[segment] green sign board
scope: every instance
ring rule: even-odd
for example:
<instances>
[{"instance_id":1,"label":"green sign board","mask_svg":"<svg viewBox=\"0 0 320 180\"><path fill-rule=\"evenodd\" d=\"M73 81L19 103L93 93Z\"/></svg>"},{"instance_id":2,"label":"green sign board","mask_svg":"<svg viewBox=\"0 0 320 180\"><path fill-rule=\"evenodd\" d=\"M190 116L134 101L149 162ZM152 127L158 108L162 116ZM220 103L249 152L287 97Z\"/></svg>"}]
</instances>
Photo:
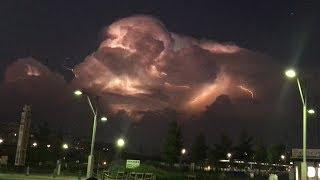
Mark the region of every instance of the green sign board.
<instances>
[{"instance_id":1,"label":"green sign board","mask_svg":"<svg viewBox=\"0 0 320 180\"><path fill-rule=\"evenodd\" d=\"M128 159L126 162L126 168L128 169L132 169L136 168L140 166L140 160L132 160Z\"/></svg>"}]
</instances>

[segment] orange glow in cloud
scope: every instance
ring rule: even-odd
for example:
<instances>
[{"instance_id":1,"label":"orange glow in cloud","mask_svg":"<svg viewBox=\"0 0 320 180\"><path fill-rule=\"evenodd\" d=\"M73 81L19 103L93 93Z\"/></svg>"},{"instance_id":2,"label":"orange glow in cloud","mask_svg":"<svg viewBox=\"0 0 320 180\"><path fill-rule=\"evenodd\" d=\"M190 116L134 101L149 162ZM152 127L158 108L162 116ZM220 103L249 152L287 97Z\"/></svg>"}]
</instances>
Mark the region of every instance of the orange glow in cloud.
<instances>
[{"instance_id":1,"label":"orange glow in cloud","mask_svg":"<svg viewBox=\"0 0 320 180\"><path fill-rule=\"evenodd\" d=\"M40 72L37 68L27 64L26 67L27 65L26 74L29 76L39 76L40 74Z\"/></svg>"},{"instance_id":2,"label":"orange glow in cloud","mask_svg":"<svg viewBox=\"0 0 320 180\"><path fill-rule=\"evenodd\" d=\"M194 111L202 111L206 109L204 108L212 103L213 103L217 96L218 96L222 94L227 94L227 90L230 85L231 82L230 77L223 73L220 73L218 77L212 84L208 84L199 89L197 93L193 96L191 98L186 104L186 108L184 109L190 109Z\"/></svg>"},{"instance_id":3,"label":"orange glow in cloud","mask_svg":"<svg viewBox=\"0 0 320 180\"><path fill-rule=\"evenodd\" d=\"M235 53L240 51L240 48L238 46L229 44L224 44L212 42L206 42L199 45L204 49L208 50L213 53L224 54L228 54Z\"/></svg>"},{"instance_id":4,"label":"orange glow in cloud","mask_svg":"<svg viewBox=\"0 0 320 180\"><path fill-rule=\"evenodd\" d=\"M124 77L115 77L110 80L103 89L109 92L113 92L124 95L128 95L143 94L149 94L149 92L139 87L141 87L141 83L136 79L132 79L126 76L122 76Z\"/></svg>"}]
</instances>

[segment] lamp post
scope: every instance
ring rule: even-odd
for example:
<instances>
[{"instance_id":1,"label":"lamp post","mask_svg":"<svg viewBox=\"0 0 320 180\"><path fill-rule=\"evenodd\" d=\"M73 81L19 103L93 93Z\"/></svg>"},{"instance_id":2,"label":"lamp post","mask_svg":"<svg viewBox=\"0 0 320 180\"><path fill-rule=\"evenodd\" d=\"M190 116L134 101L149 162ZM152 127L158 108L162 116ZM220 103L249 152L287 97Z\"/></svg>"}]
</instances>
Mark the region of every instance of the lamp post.
<instances>
[{"instance_id":1,"label":"lamp post","mask_svg":"<svg viewBox=\"0 0 320 180\"><path fill-rule=\"evenodd\" d=\"M98 112L98 108L96 104L94 106L91 99L90 99L89 95L86 94L86 97L89 105L94 117L93 118L93 127L92 131L91 144L90 153L88 157L87 173L86 176L88 178L92 177L93 173L94 159L94 149L96 133L97 122ZM75 92L74 90L74 95L79 96L83 95L83 92L80 90L76 90ZM101 121L107 121L107 118L105 117L101 117Z\"/></svg>"},{"instance_id":2,"label":"lamp post","mask_svg":"<svg viewBox=\"0 0 320 180\"><path fill-rule=\"evenodd\" d=\"M119 138L118 140L117 138L116 144L119 149L119 159L121 159L121 151L122 149L125 145L125 140L123 138Z\"/></svg>"},{"instance_id":3,"label":"lamp post","mask_svg":"<svg viewBox=\"0 0 320 180\"><path fill-rule=\"evenodd\" d=\"M307 139L307 113L312 114L316 113L315 112L313 109L309 109L307 112L307 99L306 94L303 93L302 89L301 84L298 77L296 77L296 73L295 70L291 69L289 69L285 71L285 75L289 78L296 78L297 85L299 90L301 100L303 107L303 112L302 116L303 124L303 147L302 152L303 156L303 160L301 163L301 180L306 180L307 178L307 166L306 157L306 153L307 147L306 149Z\"/></svg>"}]
</instances>

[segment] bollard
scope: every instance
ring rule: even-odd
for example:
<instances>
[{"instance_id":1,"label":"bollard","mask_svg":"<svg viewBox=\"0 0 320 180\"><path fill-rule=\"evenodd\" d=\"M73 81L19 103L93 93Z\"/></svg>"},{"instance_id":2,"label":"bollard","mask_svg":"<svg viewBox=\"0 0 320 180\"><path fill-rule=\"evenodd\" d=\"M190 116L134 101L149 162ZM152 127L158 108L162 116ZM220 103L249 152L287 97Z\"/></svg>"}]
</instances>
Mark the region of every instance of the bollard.
<instances>
[{"instance_id":1,"label":"bollard","mask_svg":"<svg viewBox=\"0 0 320 180\"><path fill-rule=\"evenodd\" d=\"M275 174L270 174L269 176L269 180L278 180L278 176Z\"/></svg>"},{"instance_id":2,"label":"bollard","mask_svg":"<svg viewBox=\"0 0 320 180\"><path fill-rule=\"evenodd\" d=\"M78 173L78 180L81 180L81 170L79 170Z\"/></svg>"},{"instance_id":3,"label":"bollard","mask_svg":"<svg viewBox=\"0 0 320 180\"><path fill-rule=\"evenodd\" d=\"M30 174L30 167L28 165L26 171L26 176L29 176Z\"/></svg>"},{"instance_id":4,"label":"bollard","mask_svg":"<svg viewBox=\"0 0 320 180\"><path fill-rule=\"evenodd\" d=\"M57 176L60 176L61 172L61 160L57 160Z\"/></svg>"},{"instance_id":5,"label":"bollard","mask_svg":"<svg viewBox=\"0 0 320 180\"><path fill-rule=\"evenodd\" d=\"M53 173L53 178L55 178L57 174L57 168L54 168Z\"/></svg>"}]
</instances>

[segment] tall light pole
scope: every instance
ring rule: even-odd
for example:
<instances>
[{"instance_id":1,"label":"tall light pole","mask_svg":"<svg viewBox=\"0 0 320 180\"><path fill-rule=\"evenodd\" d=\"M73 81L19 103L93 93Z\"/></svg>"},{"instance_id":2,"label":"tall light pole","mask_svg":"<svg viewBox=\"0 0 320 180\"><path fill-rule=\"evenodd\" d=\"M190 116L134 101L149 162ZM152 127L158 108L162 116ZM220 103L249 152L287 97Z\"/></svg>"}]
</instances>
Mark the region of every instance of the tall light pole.
<instances>
[{"instance_id":1,"label":"tall light pole","mask_svg":"<svg viewBox=\"0 0 320 180\"><path fill-rule=\"evenodd\" d=\"M90 153L88 157L87 173L86 176L88 178L92 177L93 173L94 159L94 149L96 133L97 122L98 112L98 108L96 104L94 106L89 96L90 95L85 94L89 105L92 111L94 117L93 118L93 126L92 133L91 144ZM84 94L83 93L81 90L78 90L74 91L74 93L76 96L80 96ZM101 117L101 121L107 121L107 118L105 117Z\"/></svg>"},{"instance_id":2,"label":"tall light pole","mask_svg":"<svg viewBox=\"0 0 320 180\"><path fill-rule=\"evenodd\" d=\"M118 138L116 142L116 146L118 147L118 152L119 150L118 154L119 152L118 157L120 160L121 158L121 153L122 149L125 145L126 142L125 141L123 138Z\"/></svg>"},{"instance_id":3,"label":"tall light pole","mask_svg":"<svg viewBox=\"0 0 320 180\"><path fill-rule=\"evenodd\" d=\"M303 93L302 89L301 84L298 77L296 77L296 73L295 70L291 69L289 69L285 71L285 75L289 78L296 78L297 85L299 90L301 100L303 107L303 147L302 152L303 156L303 160L301 163L301 180L307 180L307 167L306 154L307 150L306 146L307 142L307 112L310 114L314 114L316 112L312 109L310 109L307 111L307 99L306 94Z\"/></svg>"}]
</instances>

